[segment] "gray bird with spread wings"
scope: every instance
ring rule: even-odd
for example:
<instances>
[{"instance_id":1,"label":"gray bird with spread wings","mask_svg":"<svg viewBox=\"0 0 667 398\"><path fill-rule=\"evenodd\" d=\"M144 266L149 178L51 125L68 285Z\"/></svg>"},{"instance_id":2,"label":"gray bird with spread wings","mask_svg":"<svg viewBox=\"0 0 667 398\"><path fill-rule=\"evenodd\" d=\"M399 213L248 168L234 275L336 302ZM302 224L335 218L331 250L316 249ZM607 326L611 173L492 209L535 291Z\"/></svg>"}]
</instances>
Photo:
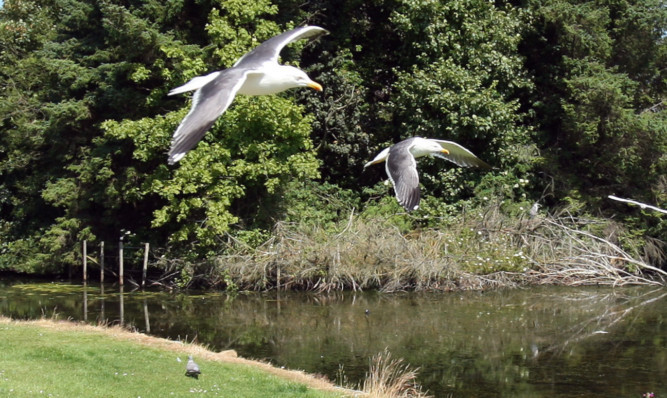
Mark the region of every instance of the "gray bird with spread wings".
<instances>
[{"instance_id":1,"label":"gray bird with spread wings","mask_svg":"<svg viewBox=\"0 0 667 398\"><path fill-rule=\"evenodd\" d=\"M386 162L386 172L393 185L398 202L409 212L417 209L420 201L419 178L416 158L424 156L434 156L445 159L462 167L469 167L473 166L488 170L492 167L480 159L467 149L460 145L451 141L424 138L420 137L412 137L383 150L371 161L365 164L364 168L377 163Z\"/></svg>"},{"instance_id":2,"label":"gray bird with spread wings","mask_svg":"<svg viewBox=\"0 0 667 398\"><path fill-rule=\"evenodd\" d=\"M306 26L296 28L267 40L251 51L243 56L230 68L194 78L185 84L170 91L168 95L173 95L195 90L190 111L177 128L172 139L168 162L174 164L183 158L187 152L195 146L217 119L229 106L237 94L252 95L266 95L280 92L297 87L309 87L321 92L322 86L312 80L301 70L296 67L278 64L279 54L283 47L296 40L316 37L329 32L324 29L316 26Z\"/></svg>"}]
</instances>

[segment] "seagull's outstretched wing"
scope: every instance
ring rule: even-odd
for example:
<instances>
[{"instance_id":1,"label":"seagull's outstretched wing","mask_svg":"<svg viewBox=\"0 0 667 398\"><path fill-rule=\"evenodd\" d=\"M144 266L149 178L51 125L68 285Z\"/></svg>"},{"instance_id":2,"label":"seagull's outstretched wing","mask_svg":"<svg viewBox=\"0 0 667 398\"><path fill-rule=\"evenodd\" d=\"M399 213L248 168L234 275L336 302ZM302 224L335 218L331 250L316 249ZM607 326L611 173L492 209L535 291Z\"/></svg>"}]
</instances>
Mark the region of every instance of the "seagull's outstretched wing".
<instances>
[{"instance_id":1,"label":"seagull's outstretched wing","mask_svg":"<svg viewBox=\"0 0 667 398\"><path fill-rule=\"evenodd\" d=\"M173 164L181 159L188 151L194 147L221 114L226 110L245 81L249 71L242 69L231 68L221 72L213 79L198 89L193 96L192 105L190 110L177 129L172 139L168 163Z\"/></svg>"},{"instance_id":2,"label":"seagull's outstretched wing","mask_svg":"<svg viewBox=\"0 0 667 398\"><path fill-rule=\"evenodd\" d=\"M297 40L314 37L329 33L327 30L317 26L305 26L293 29L271 38L265 41L251 51L242 56L233 66L240 66L254 68L266 62L277 63L280 51L288 44Z\"/></svg>"},{"instance_id":3,"label":"seagull's outstretched wing","mask_svg":"<svg viewBox=\"0 0 667 398\"><path fill-rule=\"evenodd\" d=\"M449 151L449 154L439 153L434 153L433 155L450 161L461 167L478 167L484 169L491 169L492 167L474 155L474 154L464 147L452 141L438 140L433 139L432 141L439 143L443 148Z\"/></svg>"},{"instance_id":4,"label":"seagull's outstretched wing","mask_svg":"<svg viewBox=\"0 0 667 398\"><path fill-rule=\"evenodd\" d=\"M417 163L410 150L412 144L412 140L406 140L392 146L386 159L386 171L394 187L396 197L399 203L409 212L417 208L420 200L419 179L417 168Z\"/></svg>"}]
</instances>

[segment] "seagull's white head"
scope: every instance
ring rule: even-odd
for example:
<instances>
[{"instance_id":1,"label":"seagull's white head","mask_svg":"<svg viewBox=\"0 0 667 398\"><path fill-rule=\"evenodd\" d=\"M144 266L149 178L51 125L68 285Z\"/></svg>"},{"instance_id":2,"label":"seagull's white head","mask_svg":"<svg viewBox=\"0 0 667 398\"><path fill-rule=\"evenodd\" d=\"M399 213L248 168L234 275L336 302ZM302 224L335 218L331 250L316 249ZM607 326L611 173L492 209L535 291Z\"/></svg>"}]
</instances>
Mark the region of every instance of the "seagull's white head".
<instances>
[{"instance_id":1,"label":"seagull's white head","mask_svg":"<svg viewBox=\"0 0 667 398\"><path fill-rule=\"evenodd\" d=\"M290 69L285 69L289 74L290 78L292 78L297 88L298 87L308 87L316 90L317 91L321 91L323 90L322 86L318 83L310 79L306 73L299 69L291 66L283 66Z\"/></svg>"},{"instance_id":2,"label":"seagull's white head","mask_svg":"<svg viewBox=\"0 0 667 398\"><path fill-rule=\"evenodd\" d=\"M296 67L285 65L274 64L268 65L257 71L250 72L246 81L238 91L239 94L250 95L266 95L278 93L292 88L303 87L309 87L322 92L322 86L309 78L306 73Z\"/></svg>"},{"instance_id":3,"label":"seagull's white head","mask_svg":"<svg viewBox=\"0 0 667 398\"><path fill-rule=\"evenodd\" d=\"M278 65L278 71L270 77L280 80L285 86L296 87L309 87L318 91L322 91L322 87L319 83L315 82L302 70L289 65Z\"/></svg>"},{"instance_id":4,"label":"seagull's white head","mask_svg":"<svg viewBox=\"0 0 667 398\"><path fill-rule=\"evenodd\" d=\"M421 138L416 140L410 151L415 158L417 158L433 154L441 153L446 155L449 154L449 151L441 146L437 141L426 139Z\"/></svg>"}]
</instances>

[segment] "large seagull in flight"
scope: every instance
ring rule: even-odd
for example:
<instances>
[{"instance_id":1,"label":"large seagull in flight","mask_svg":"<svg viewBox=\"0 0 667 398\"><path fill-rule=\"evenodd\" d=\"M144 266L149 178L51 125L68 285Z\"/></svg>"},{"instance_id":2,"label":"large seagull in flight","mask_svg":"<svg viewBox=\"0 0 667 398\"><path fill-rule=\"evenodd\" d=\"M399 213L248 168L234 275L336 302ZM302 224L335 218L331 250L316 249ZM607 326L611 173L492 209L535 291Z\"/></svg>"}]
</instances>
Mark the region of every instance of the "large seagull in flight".
<instances>
[{"instance_id":1,"label":"large seagull in flight","mask_svg":"<svg viewBox=\"0 0 667 398\"><path fill-rule=\"evenodd\" d=\"M195 90L190 111L177 128L172 139L168 162L174 164L183 158L187 152L195 146L216 120L230 105L236 94L253 95L265 95L278 93L294 87L309 87L321 92L322 86L312 80L301 70L296 67L278 64L279 54L283 47L296 40L316 37L329 32L325 29L315 26L303 26L283 33L264 42L240 58L231 68L221 71L216 71L204 76L195 77L185 84L170 91L168 95L173 95Z\"/></svg>"}]
</instances>

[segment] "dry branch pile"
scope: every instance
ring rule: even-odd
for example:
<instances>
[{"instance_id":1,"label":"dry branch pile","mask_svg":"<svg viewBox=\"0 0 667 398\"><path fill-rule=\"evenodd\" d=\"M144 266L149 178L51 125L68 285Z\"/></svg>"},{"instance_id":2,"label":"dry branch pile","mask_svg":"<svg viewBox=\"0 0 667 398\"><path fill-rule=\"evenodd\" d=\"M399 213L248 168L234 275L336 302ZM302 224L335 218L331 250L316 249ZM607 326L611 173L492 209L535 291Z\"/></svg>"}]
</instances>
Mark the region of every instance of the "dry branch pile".
<instances>
[{"instance_id":1,"label":"dry branch pile","mask_svg":"<svg viewBox=\"0 0 667 398\"><path fill-rule=\"evenodd\" d=\"M499 206L491 206L483 213L465 215L445 227L424 229L406 234L389 221L367 220L360 216L351 216L337 234L315 228L305 231L289 224L278 224L272 238L255 250L238 243L233 254L217 257L213 262L193 266L194 281L203 279L208 285L247 290L292 289L320 291L376 289L387 292L410 290L457 290L480 289L533 284L600 285L650 284L664 286L667 273L643 258L664 263L664 243L647 243L643 248L652 247L652 254L642 256L634 249L632 254L618 242L623 232L618 224L574 217L567 213L527 218L512 218L503 214Z\"/></svg>"}]
</instances>

